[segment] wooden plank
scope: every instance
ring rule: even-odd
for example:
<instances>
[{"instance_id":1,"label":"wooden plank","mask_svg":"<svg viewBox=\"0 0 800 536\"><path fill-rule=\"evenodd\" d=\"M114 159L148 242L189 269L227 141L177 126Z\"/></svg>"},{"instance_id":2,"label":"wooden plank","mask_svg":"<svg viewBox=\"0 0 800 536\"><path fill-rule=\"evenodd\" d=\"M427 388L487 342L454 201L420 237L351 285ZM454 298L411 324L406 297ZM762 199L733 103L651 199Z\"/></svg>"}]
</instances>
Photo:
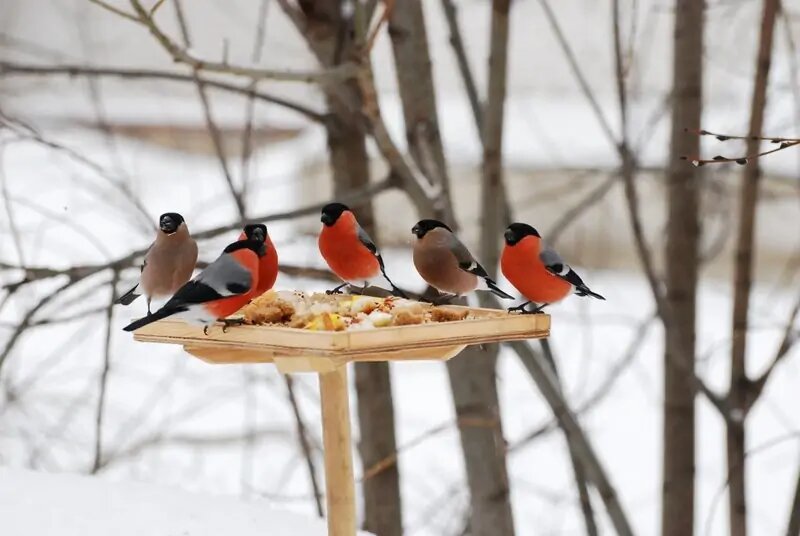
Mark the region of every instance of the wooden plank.
<instances>
[{"instance_id":1,"label":"wooden plank","mask_svg":"<svg viewBox=\"0 0 800 536\"><path fill-rule=\"evenodd\" d=\"M356 536L355 492L351 440L347 370L345 366L336 367L333 371L319 374L322 414L325 469L328 536Z\"/></svg>"},{"instance_id":2,"label":"wooden plank","mask_svg":"<svg viewBox=\"0 0 800 536\"><path fill-rule=\"evenodd\" d=\"M229 328L224 334L219 326L210 327L208 336L204 334L202 328L178 321L164 320L146 326L135 332L134 337L138 341L180 344L190 347L248 350L254 357L246 358L244 354L216 359L213 362L268 362L267 350L282 357L316 356L352 360L376 360L365 356L372 354L392 354L392 359L402 359L405 351L414 358L417 349L446 347L545 337L549 335L550 315L511 315L499 310L473 309L480 318L470 320L379 328L368 330L340 332L313 331L279 326L238 326ZM203 355L218 355L211 351L205 351Z\"/></svg>"}]
</instances>

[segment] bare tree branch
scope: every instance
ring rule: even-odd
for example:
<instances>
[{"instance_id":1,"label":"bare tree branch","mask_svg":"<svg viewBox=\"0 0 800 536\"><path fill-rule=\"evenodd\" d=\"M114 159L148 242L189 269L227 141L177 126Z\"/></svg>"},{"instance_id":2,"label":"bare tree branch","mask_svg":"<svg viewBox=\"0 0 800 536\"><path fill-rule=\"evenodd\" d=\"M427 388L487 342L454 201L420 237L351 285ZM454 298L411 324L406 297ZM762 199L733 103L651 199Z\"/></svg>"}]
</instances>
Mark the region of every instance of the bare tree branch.
<instances>
[{"instance_id":1,"label":"bare tree branch","mask_svg":"<svg viewBox=\"0 0 800 536\"><path fill-rule=\"evenodd\" d=\"M97 407L95 419L95 443L94 458L91 470L92 475L97 473L102 465L102 438L104 419L104 414L110 364L111 351L110 351L112 328L113 310L116 299L116 284L119 277L119 272L114 269L110 287L110 297L109 304L106 309L106 327L104 343L104 356L99 385Z\"/></svg>"},{"instance_id":2,"label":"bare tree branch","mask_svg":"<svg viewBox=\"0 0 800 536\"><path fill-rule=\"evenodd\" d=\"M51 75L116 77L124 79L156 79L180 82L195 82L195 75L179 73L163 70L89 66L73 64L43 65L30 65L0 60L0 76L4 77L15 76L46 76ZM251 84L241 86L197 75L205 86L212 88L252 97L259 100L287 108L300 114L307 118L326 125L327 119L325 115L302 105L261 91L256 91Z\"/></svg>"},{"instance_id":3,"label":"bare tree branch","mask_svg":"<svg viewBox=\"0 0 800 536\"><path fill-rule=\"evenodd\" d=\"M794 345L800 338L799 328L795 327L795 323L800 313L800 294L798 297L791 311L785 327L782 339L777 351L771 362L762 374L756 378L750 381L747 408L748 413L759 398L771 376L775 369L790 352Z\"/></svg>"},{"instance_id":4,"label":"bare tree branch","mask_svg":"<svg viewBox=\"0 0 800 536\"><path fill-rule=\"evenodd\" d=\"M579 458L588 477L597 489L618 535L623 536L632 536L633 532L615 490L593 448L559 389L557 380L540 353L534 352L525 341L510 343L511 348L515 351L535 382L540 392L547 402L565 434L569 443L573 444L575 455Z\"/></svg>"},{"instance_id":5,"label":"bare tree branch","mask_svg":"<svg viewBox=\"0 0 800 536\"><path fill-rule=\"evenodd\" d=\"M471 108L479 137L483 139L483 112L476 84L470 67L460 29L457 16L457 9L453 0L442 0L442 5L450 34L450 42L456 57L457 63L465 88Z\"/></svg>"},{"instance_id":6,"label":"bare tree branch","mask_svg":"<svg viewBox=\"0 0 800 536\"><path fill-rule=\"evenodd\" d=\"M317 470L315 466L307 428L298 404L292 378L288 373L283 375L285 382L288 396L295 420L297 431L298 440L306 463L313 492L318 515L322 518L324 515L322 500L323 495L318 481Z\"/></svg>"},{"instance_id":7,"label":"bare tree branch","mask_svg":"<svg viewBox=\"0 0 800 536\"><path fill-rule=\"evenodd\" d=\"M727 424L727 461L730 481L729 496L729 524L732 536L747 536L747 513L745 451L746 447L744 422L747 410L750 387L746 369L746 351L748 335L748 316L753 273L753 261L755 244L756 207L758 199L761 170L758 164L744 168L740 192L734 273L730 386L728 396L729 405L739 418ZM767 89L772 58L774 29L781 0L764 0L761 23L748 133L747 154L756 153L759 140L751 138L762 136L764 117L767 100Z\"/></svg>"},{"instance_id":8,"label":"bare tree branch","mask_svg":"<svg viewBox=\"0 0 800 536\"><path fill-rule=\"evenodd\" d=\"M204 82L198 77L199 69L193 66L193 73L207 128L222 173L237 210L240 225L243 225L246 218L246 206L242 194L235 186L228 164L219 130L214 120L210 101L206 92ZM173 0L176 14L185 48L191 47L191 40L187 23L185 18L180 0Z\"/></svg>"},{"instance_id":9,"label":"bare tree branch","mask_svg":"<svg viewBox=\"0 0 800 536\"><path fill-rule=\"evenodd\" d=\"M325 83L350 78L356 75L358 68L353 64L343 64L334 68L327 69L320 71L298 71L267 69L231 64L227 62L218 62L197 58L185 48L180 46L161 30L138 0L130 0L131 4L137 15L134 20L146 27L155 38L176 62L185 64L200 71L218 72L250 78L251 80L270 79L280 81L293 81Z\"/></svg>"}]
</instances>

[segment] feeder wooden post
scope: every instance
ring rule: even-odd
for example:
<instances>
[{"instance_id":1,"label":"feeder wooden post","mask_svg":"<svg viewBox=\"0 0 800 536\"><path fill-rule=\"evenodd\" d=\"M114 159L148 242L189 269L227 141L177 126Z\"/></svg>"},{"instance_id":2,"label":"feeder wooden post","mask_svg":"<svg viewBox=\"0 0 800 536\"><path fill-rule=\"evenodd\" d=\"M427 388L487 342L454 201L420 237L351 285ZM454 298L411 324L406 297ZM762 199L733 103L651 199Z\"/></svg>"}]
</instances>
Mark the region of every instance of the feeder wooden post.
<instances>
[{"instance_id":1,"label":"feeder wooden post","mask_svg":"<svg viewBox=\"0 0 800 536\"><path fill-rule=\"evenodd\" d=\"M454 357L468 345L548 337L550 328L550 317L544 314L532 315L513 315L497 310L449 306L450 310L468 309L470 320L387 327L346 332L316 331L278 326L241 326L223 332L219 324L211 327L206 334L202 328L167 319L153 323L136 330L134 338L139 341L181 344L187 352L207 362L221 364L274 363L281 373L315 372L319 376L326 482L328 536L356 536L355 488L352 453L347 372L348 362L438 360L447 360Z\"/></svg>"},{"instance_id":2,"label":"feeder wooden post","mask_svg":"<svg viewBox=\"0 0 800 536\"><path fill-rule=\"evenodd\" d=\"M356 536L356 519L355 496L349 408L349 396L346 364L341 364L332 371L319 373L319 378L322 414L328 532L329 536Z\"/></svg>"}]
</instances>

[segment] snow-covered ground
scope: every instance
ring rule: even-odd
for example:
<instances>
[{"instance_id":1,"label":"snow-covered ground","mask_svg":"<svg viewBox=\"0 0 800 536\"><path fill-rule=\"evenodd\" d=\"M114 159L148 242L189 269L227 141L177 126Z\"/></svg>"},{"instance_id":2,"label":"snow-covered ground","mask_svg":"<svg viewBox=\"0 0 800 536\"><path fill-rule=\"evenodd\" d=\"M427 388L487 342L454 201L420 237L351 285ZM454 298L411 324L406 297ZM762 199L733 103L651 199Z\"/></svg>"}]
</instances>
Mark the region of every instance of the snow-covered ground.
<instances>
[{"instance_id":1,"label":"snow-covered ground","mask_svg":"<svg viewBox=\"0 0 800 536\"><path fill-rule=\"evenodd\" d=\"M144 481L191 491L264 499L273 507L313 516L315 508L282 378L270 365L212 366L187 356L179 347L139 344L118 329L143 310L144 304L136 301L130 308L114 308L101 477L107 481ZM657 534L659 527L662 363L660 327L647 331L634 358L625 355L653 308L644 280L636 273L583 271L588 284L609 298L605 303L574 298L554 308L552 340L568 397L574 408L584 408L580 417L613 481L638 534ZM93 461L99 372L103 363L104 311L91 312L108 304L108 292L96 290L109 276L93 276L45 307L33 318L76 318L30 328L3 366L0 406L0 464L56 472L88 472ZM151 236L130 204L103 179L61 154L17 141L2 152L2 172L27 264L58 267L107 261L147 245ZM447 377L441 362L392 365L406 534L424 536L452 535L462 527L469 503ZM551 420L550 412L512 354L502 351L498 372L515 520L520 535L581 534L583 529L566 449L559 431L546 432L527 444L522 439ZM749 489L753 535L771 535L783 531L799 460L797 443L800 365L793 355L784 361L748 421ZM233 210L213 158L179 154L120 139L115 144L134 191L143 200L151 218L168 209L183 213L193 231L201 231L230 220ZM720 535L726 532L724 431L719 418L704 401L698 400L698 534ZM303 154L325 150L323 137L312 135L297 142L275 145L257 156L262 165L249 202L254 213L279 212L304 204L295 194ZM727 285L705 282L700 289L699 354L702 375L718 390L726 387L731 299ZM754 327L749 348L750 372L761 372L775 349L796 288L773 283L756 286L751 312ZM269 225L284 263L322 266L312 238L295 236L289 223ZM0 309L0 331L5 339L26 310L62 280L24 288ZM296 376L301 409L311 428L320 476L321 465L317 383L313 375ZM80 131L56 131L51 134L113 170L108 145L99 137ZM406 248L386 250L387 268L401 286L421 288ZM276 288L322 290L326 284L280 275ZM7 220L3 217L1 261L18 263ZM201 244L201 258L211 259L235 232ZM64 494L84 486L81 480L64 479ZM6 497L8 481L0 474L0 497ZM136 271L125 272L121 289Z\"/></svg>"},{"instance_id":2,"label":"snow-covered ground","mask_svg":"<svg viewBox=\"0 0 800 536\"><path fill-rule=\"evenodd\" d=\"M100 478L66 474L50 474L0 468L0 511L4 534L11 536L97 536L113 534L119 536L217 536L221 534L234 534L238 536L321 536L327 534L325 521L270 508L263 500L243 500L225 496L190 493L182 490L142 483L110 483Z\"/></svg>"}]
</instances>

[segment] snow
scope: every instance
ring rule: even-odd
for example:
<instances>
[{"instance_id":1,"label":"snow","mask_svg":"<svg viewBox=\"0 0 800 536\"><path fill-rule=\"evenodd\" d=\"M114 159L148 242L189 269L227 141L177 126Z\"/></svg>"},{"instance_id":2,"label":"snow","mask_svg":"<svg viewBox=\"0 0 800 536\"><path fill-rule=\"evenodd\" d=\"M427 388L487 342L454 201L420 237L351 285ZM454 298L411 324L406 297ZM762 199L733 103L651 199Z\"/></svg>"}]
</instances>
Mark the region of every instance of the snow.
<instances>
[{"instance_id":1,"label":"snow","mask_svg":"<svg viewBox=\"0 0 800 536\"><path fill-rule=\"evenodd\" d=\"M88 482L112 490L117 483L134 480L196 492L264 499L281 509L313 517L315 510L306 467L298 448L294 420L281 376L270 366L212 366L187 356L179 347L137 343L118 329L142 312L142 302L114 309L109 382L104 418L102 483ZM662 343L660 326L648 329L641 347L605 393L600 393L653 309L646 284L639 274L581 269L584 279L609 301L572 299L554 307L552 341L569 401L577 409L596 397L598 401L581 412L581 421L620 496L637 534L658 534L660 479ZM0 463L9 467L84 473L93 459L97 389L104 335L102 312L86 312L107 306L108 295L96 289L108 276L93 276L33 317L77 317L67 322L30 328L3 368L4 399L0 407ZM150 232L137 225L129 204L109 193L103 179L66 158L26 143L18 143L4 153L3 169L12 199L23 200L27 191L40 192L35 202L13 204L16 222L24 237L26 262L52 267L101 262L147 245ZM460 531L469 502L446 370L438 361L392 365L405 533L414 536L439 536ZM504 349L498 364L498 382L509 455L509 477L517 532L522 536L582 533L582 521L563 438L557 430L543 433L533 442L521 443L526 436L551 421L551 412L514 356ZM772 535L783 529L796 476L798 415L800 362L788 355L748 419L749 479L753 535ZM136 190L154 216L167 208L184 212L191 230L202 231L231 218L225 190L212 158L169 152L119 138L116 146L134 175ZM708 536L725 535L726 502L719 490L725 478L723 428L715 411L698 399L697 523ZM717 390L727 387L730 298L728 283L705 280L700 288L698 343L701 375ZM254 212L277 212L300 204L293 181L303 176L303 155L325 141L312 132L293 143L275 144L258 156L271 165L261 168L253 199ZM794 293L790 284L762 283L754 287L749 365L752 374L762 371L776 348ZM300 408L309 427L318 475L322 481L321 434L317 380L312 374L294 377ZM313 237L296 236L290 224L269 225L283 262L321 267ZM3 306L1 333L6 334L27 308L61 282L50 282L26 289ZM399 285L420 290L422 283L412 268L407 247L385 249L386 268ZM107 166L107 145L95 135L73 130L53 133ZM327 283L279 275L276 289L323 290ZM234 233L200 243L201 258L210 259ZM594 500L602 528L611 531L600 502ZM2 260L16 262L15 250L4 248ZM359 437L353 390L354 443ZM60 219L42 216L41 208L56 213ZM98 507L88 517L106 515ZM357 480L362 469L356 457Z\"/></svg>"},{"instance_id":2,"label":"snow","mask_svg":"<svg viewBox=\"0 0 800 536\"><path fill-rule=\"evenodd\" d=\"M211 366L170 345L139 344L118 329L144 310L137 301L129 308L114 308L101 476L49 475L5 468L0 471L0 531L24 526L28 534L43 534L51 526L88 536L92 522L96 534L152 534L157 527L169 535L265 532L263 526L273 523L287 534L322 533L296 432L283 378L269 365ZM149 245L149 222L168 209L181 212L195 233L232 221L234 210L215 160L117 136L113 145L97 134L66 123L71 119L95 120L82 79L45 83L39 79L14 86L16 94L3 95L4 110L29 118L42 132L98 162L114 181L126 181L149 212L145 218L104 178L62 154L19 140L1 148L0 177L9 192L16 225L23 235L25 263L56 268L105 262ZM638 272L581 270L582 277L609 301L570 300L553 308L552 342L567 395L620 496L637 535L659 534L663 355L661 327L656 323L644 333L638 353L628 360L626 353L654 308L646 284ZM31 328L2 367L0 396L0 466L58 472L86 473L94 453L98 376L102 362L108 274L90 277L32 318L76 318ZM516 2L504 147L505 164L533 169L588 168L614 169L619 163L558 50L535 2ZM417 536L457 535L470 506L448 378L441 362L392 364L405 534ZM564 440L557 428L525 443L526 436L551 422L551 413L516 357L503 349L497 371L517 535L583 534L583 526ZM800 365L796 349L782 363L748 419L748 492L751 534L769 536L783 532L800 457L796 430L800 430ZM252 214L279 213L305 204L321 183L313 177L327 156L324 133L290 111L258 105L257 125L302 128L299 137L260 149L251 163L252 189L247 199ZM758 3L729 8L719 4L709 24L733 23L725 38L710 42L706 128L741 133L746 123L752 53L742 68L742 43L753 38ZM658 1L642 2L640 40L655 49L640 62L631 96L631 137L642 142L638 157L645 166L666 162L666 115L652 132L646 126L662 109L671 63L664 49L671 19ZM94 14L101 23L92 27L98 66L133 57L137 66L166 65L164 56L139 28L106 24L113 19L83 2L52 12L53 1L11 2L19 12L19 28L32 27L56 49L68 49L78 32L61 17ZM194 87L103 80L104 106L111 121L203 126ZM429 10L441 130L453 170L474 166L481 153L438 10ZM698 398L696 533L711 536L727 534L724 429L714 409ZM608 48L608 4L553 2L613 129L617 118ZM699 373L719 392L727 387L731 309L730 282L704 278L700 287L698 318ZM763 371L776 348L797 287L796 278L760 280L753 291L748 367L752 375ZM198 52L213 58L223 37L232 34L231 57L249 58L249 36L235 30L251 14L240 1L232 8L214 10L208 36L197 31ZM295 232L306 223L319 226L314 216L290 223L276 222L268 227L284 263L323 267L313 238ZM392 135L401 147L406 143L386 38L377 40L375 64L381 104ZM777 56L766 123L773 134L795 134L786 62ZM488 4L461 1L460 14L479 82L484 78ZM312 375L294 377L300 409L308 425L318 475L322 481L321 436L317 379ZM3 344L25 311L63 282L51 281L25 288L0 307L0 340ZM281 38L291 27L270 15L271 54L267 66L294 65L304 45ZM405 246L384 249L387 270L402 287L422 289ZM794 226L759 215L760 245L779 239L786 252L796 250ZM245 107L240 99L213 92L215 117L223 125L241 125ZM266 84L261 88L320 108L320 94L308 86ZM798 152L783 151L764 160L766 171L797 179ZM546 206L569 205L564 198L530 199L530 212L547 230L556 222ZM0 216L0 262L19 263L4 209ZM589 223L624 237L628 223L619 210ZM326 283L280 275L275 288L319 291ZM401 193L379 194L380 218L397 217ZM210 261L236 232L201 242L201 259ZM735 154L741 147L708 140L704 154ZM598 496L592 498L604 534L612 533ZM587 250L603 249L573 229L569 234ZM645 216L661 235L662 213L645 211ZM238 153L229 159L235 180L240 174ZM121 289L135 276L135 268L122 274ZM354 443L359 434L352 390ZM525 34L537 42L515 41ZM735 15L717 20L721 10Z\"/></svg>"},{"instance_id":3,"label":"snow","mask_svg":"<svg viewBox=\"0 0 800 536\"><path fill-rule=\"evenodd\" d=\"M238 536L321 536L327 534L326 521L274 509L264 500L242 500L234 497L190 493L177 489L135 482L110 483L101 478L67 474L51 474L0 468L0 515L3 521L3 533L9 536L104 536L112 534L119 536L217 536L221 534L234 534Z\"/></svg>"}]
</instances>

